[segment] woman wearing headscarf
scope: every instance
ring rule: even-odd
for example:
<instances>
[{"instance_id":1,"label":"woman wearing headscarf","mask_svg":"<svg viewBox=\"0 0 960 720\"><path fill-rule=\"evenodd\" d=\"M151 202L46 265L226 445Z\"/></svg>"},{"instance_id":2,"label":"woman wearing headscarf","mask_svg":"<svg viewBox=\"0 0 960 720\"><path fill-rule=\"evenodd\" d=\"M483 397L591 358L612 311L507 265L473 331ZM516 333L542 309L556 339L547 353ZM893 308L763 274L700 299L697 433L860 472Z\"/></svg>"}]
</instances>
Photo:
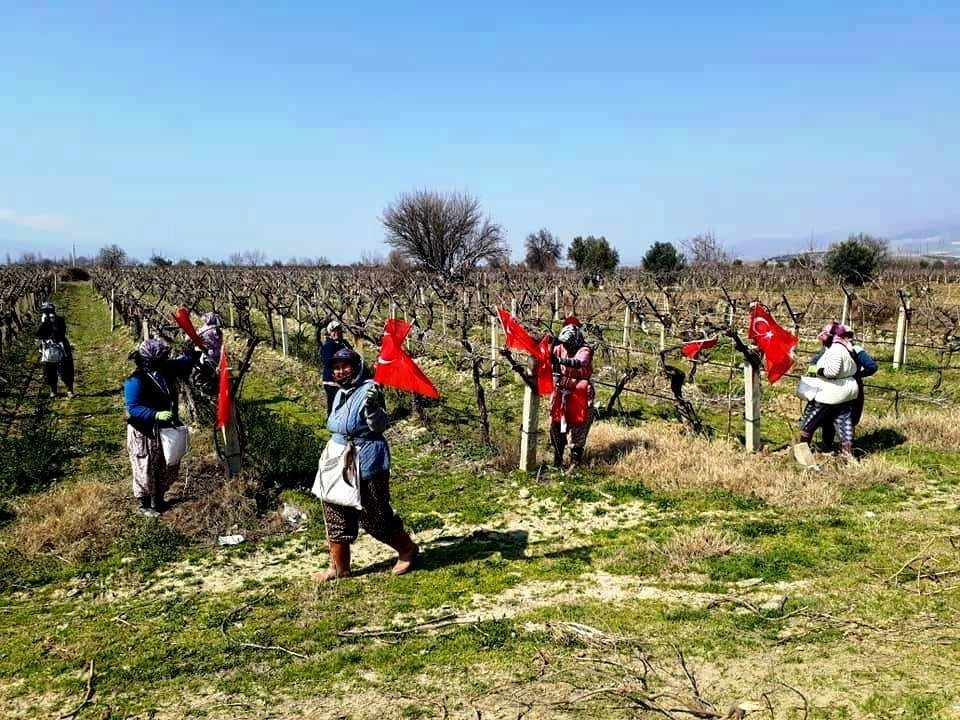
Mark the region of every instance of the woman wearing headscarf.
<instances>
[{"instance_id":1,"label":"woman wearing headscarf","mask_svg":"<svg viewBox=\"0 0 960 720\"><path fill-rule=\"evenodd\" d=\"M127 447L133 474L133 492L140 505L138 512L145 517L157 517L165 508L165 494L178 477L180 464L167 465L160 440L160 428L180 426L177 381L188 376L199 355L199 351L170 359L170 347L161 339L146 339L128 357L135 362L136 368L124 383L124 398L127 417Z\"/></svg>"},{"instance_id":2,"label":"woman wearing headscarf","mask_svg":"<svg viewBox=\"0 0 960 720\"><path fill-rule=\"evenodd\" d=\"M858 386L858 397L852 402L851 413L851 421L854 432L862 417L864 406L864 389L863 378L870 377L878 371L878 366L875 360L865 349L862 344L856 342L853 330L841 324L837 329L838 333L850 343L852 351L855 355L857 364L857 372L855 376ZM835 435L833 421L824 423L821 427L824 451L829 451L833 449ZM811 359L811 364L815 365L824 351L822 351Z\"/></svg>"},{"instance_id":3,"label":"woman wearing headscarf","mask_svg":"<svg viewBox=\"0 0 960 720\"><path fill-rule=\"evenodd\" d=\"M43 368L44 379L50 389L50 398L56 397L59 377L67 388L67 396L71 399L74 395L74 377L75 373L72 347L66 335L66 323L64 318L56 313L54 304L45 301L40 308L40 320L36 331L36 335L42 350L41 360Z\"/></svg>"},{"instance_id":4,"label":"woman wearing headscarf","mask_svg":"<svg viewBox=\"0 0 960 720\"><path fill-rule=\"evenodd\" d=\"M348 576L351 570L351 544L356 540L360 526L372 536L397 551L399 557L391 572L397 575L409 572L420 550L404 529L403 521L394 511L390 502L390 448L383 434L388 422L382 390L370 377L359 354L345 347L334 354L330 363L332 377L339 387L326 425L332 436L330 441L344 446L352 444L359 459L359 486L362 510L323 501L324 517L330 552L330 568L315 578L321 582Z\"/></svg>"},{"instance_id":5,"label":"woman wearing headscarf","mask_svg":"<svg viewBox=\"0 0 960 720\"><path fill-rule=\"evenodd\" d=\"M569 440L571 446L570 455L571 465L578 465L583 461L584 447L593 417L591 405L595 392L592 380L592 348L586 344L581 329L581 323L576 317L570 316L564 320L552 353L552 361L554 368L554 390L551 406L550 436L554 449L554 463L556 467L562 467L564 450Z\"/></svg>"},{"instance_id":6,"label":"woman wearing headscarf","mask_svg":"<svg viewBox=\"0 0 960 720\"><path fill-rule=\"evenodd\" d=\"M800 442L808 444L817 428L831 422L840 440L842 454L852 458L854 428L853 417L854 404L859 396L858 363L850 338L846 336L847 328L839 323L831 322L824 327L818 337L824 348L810 372L816 376L814 392L803 413L801 420Z\"/></svg>"},{"instance_id":7,"label":"woman wearing headscarf","mask_svg":"<svg viewBox=\"0 0 960 720\"><path fill-rule=\"evenodd\" d=\"M223 344L223 320L220 314L214 310L203 314L201 318L203 325L197 330L198 334L204 343L204 353L214 366L219 363Z\"/></svg>"},{"instance_id":8,"label":"woman wearing headscarf","mask_svg":"<svg viewBox=\"0 0 960 720\"><path fill-rule=\"evenodd\" d=\"M334 319L329 322L326 327L327 338L321 347L322 379L326 396L328 418L332 410L334 399L339 389L338 385L333 377L332 370L333 356L339 351L345 349L351 349L351 344L343 338L343 324L338 320Z\"/></svg>"}]
</instances>

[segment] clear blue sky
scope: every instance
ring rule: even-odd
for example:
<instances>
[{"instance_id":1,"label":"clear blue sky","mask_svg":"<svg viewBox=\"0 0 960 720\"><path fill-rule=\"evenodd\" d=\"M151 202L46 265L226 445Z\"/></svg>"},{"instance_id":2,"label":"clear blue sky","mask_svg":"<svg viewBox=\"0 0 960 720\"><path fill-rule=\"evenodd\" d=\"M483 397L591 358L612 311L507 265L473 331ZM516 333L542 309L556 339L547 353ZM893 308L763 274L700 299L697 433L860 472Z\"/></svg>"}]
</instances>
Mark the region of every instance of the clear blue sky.
<instances>
[{"instance_id":1,"label":"clear blue sky","mask_svg":"<svg viewBox=\"0 0 960 720\"><path fill-rule=\"evenodd\" d=\"M48 3L0 0L0 250L65 254L73 241L87 255L114 241L141 258L156 250L171 258L223 257L236 250L261 248L272 258L325 255L334 262L356 261L363 252L386 255L378 214L399 193L420 188L470 192L505 230L517 260L527 233L546 226L567 243L576 234L605 234L626 261L637 261L654 240L676 241L707 229L746 256L766 256L811 233L865 231L890 234L960 217L960 2L791 2L775 10L767 3L667 2L638 7L607 2L510 3L492 0L468 9L449 2L122 2Z\"/></svg>"}]
</instances>

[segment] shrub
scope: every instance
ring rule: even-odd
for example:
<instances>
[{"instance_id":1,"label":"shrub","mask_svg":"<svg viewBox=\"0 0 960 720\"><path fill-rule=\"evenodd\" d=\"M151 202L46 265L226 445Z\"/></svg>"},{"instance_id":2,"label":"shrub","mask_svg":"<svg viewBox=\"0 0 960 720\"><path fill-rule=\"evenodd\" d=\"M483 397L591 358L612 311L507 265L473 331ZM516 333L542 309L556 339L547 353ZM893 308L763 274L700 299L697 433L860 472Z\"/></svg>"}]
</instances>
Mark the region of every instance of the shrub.
<instances>
[{"instance_id":1,"label":"shrub","mask_svg":"<svg viewBox=\"0 0 960 720\"><path fill-rule=\"evenodd\" d=\"M863 234L849 236L847 240L833 245L825 257L825 267L830 274L835 276L843 283L859 286L873 279L881 267L887 256L887 246L886 241Z\"/></svg>"},{"instance_id":2,"label":"shrub","mask_svg":"<svg viewBox=\"0 0 960 720\"><path fill-rule=\"evenodd\" d=\"M323 444L310 426L287 419L257 403L241 401L239 405L245 437L244 453L248 466L263 479L284 487L302 486L315 475Z\"/></svg>"},{"instance_id":3,"label":"shrub","mask_svg":"<svg viewBox=\"0 0 960 720\"><path fill-rule=\"evenodd\" d=\"M656 242L647 252L642 260L643 268L655 276L659 283L670 283L675 281L687 263L682 253L679 253L674 245L668 242Z\"/></svg>"}]
</instances>

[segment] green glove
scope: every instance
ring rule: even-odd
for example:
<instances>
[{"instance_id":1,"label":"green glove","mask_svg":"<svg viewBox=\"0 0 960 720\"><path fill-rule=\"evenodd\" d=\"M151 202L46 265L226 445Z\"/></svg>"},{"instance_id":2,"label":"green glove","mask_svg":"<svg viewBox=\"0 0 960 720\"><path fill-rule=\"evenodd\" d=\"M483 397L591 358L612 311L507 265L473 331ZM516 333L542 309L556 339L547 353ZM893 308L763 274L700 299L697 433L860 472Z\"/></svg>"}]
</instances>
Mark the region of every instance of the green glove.
<instances>
[{"instance_id":1,"label":"green glove","mask_svg":"<svg viewBox=\"0 0 960 720\"><path fill-rule=\"evenodd\" d=\"M368 389L365 395L365 407L372 410L383 406L383 396L379 386L373 386Z\"/></svg>"},{"instance_id":2,"label":"green glove","mask_svg":"<svg viewBox=\"0 0 960 720\"><path fill-rule=\"evenodd\" d=\"M817 374L817 365L813 364L809 365L807 371L807 375L814 376L818 375Z\"/></svg>"},{"instance_id":3,"label":"green glove","mask_svg":"<svg viewBox=\"0 0 960 720\"><path fill-rule=\"evenodd\" d=\"M173 412L168 410L163 411L158 411L156 414L156 418L158 421L165 422L169 421L173 419Z\"/></svg>"}]
</instances>

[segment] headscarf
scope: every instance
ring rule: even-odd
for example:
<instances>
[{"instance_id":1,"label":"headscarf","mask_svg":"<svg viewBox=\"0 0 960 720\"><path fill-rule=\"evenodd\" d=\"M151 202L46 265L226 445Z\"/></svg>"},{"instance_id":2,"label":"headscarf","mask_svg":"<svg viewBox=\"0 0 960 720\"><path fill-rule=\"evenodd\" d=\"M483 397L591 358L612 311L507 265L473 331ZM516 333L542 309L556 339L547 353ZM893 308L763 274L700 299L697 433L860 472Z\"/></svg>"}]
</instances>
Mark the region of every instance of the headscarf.
<instances>
[{"instance_id":1,"label":"headscarf","mask_svg":"<svg viewBox=\"0 0 960 720\"><path fill-rule=\"evenodd\" d=\"M202 315L201 319L204 325L208 327L222 327L223 323L222 315L215 311L211 311Z\"/></svg>"},{"instance_id":2,"label":"headscarf","mask_svg":"<svg viewBox=\"0 0 960 720\"><path fill-rule=\"evenodd\" d=\"M564 345L570 352L580 347L583 343L583 336L579 326L579 320L575 323L568 323L563 325L557 337L558 341Z\"/></svg>"},{"instance_id":3,"label":"headscarf","mask_svg":"<svg viewBox=\"0 0 960 720\"><path fill-rule=\"evenodd\" d=\"M170 347L162 340L154 338L150 338L141 342L137 349L129 357L140 367L149 370L157 369L169 356L170 352Z\"/></svg>"},{"instance_id":4,"label":"headscarf","mask_svg":"<svg viewBox=\"0 0 960 720\"><path fill-rule=\"evenodd\" d=\"M351 369L351 374L339 380L334 377L334 381L343 389L347 389L357 384L364 379L364 366L362 357L355 351L349 348L342 348L334 353L331 359L331 367L339 362L349 362Z\"/></svg>"},{"instance_id":5,"label":"headscarf","mask_svg":"<svg viewBox=\"0 0 960 720\"><path fill-rule=\"evenodd\" d=\"M824 326L818 336L818 338L822 344L829 347L833 342L838 340L842 342L846 345L849 345L849 338L853 338L853 333L851 329L844 325L836 321L832 321Z\"/></svg>"}]
</instances>

